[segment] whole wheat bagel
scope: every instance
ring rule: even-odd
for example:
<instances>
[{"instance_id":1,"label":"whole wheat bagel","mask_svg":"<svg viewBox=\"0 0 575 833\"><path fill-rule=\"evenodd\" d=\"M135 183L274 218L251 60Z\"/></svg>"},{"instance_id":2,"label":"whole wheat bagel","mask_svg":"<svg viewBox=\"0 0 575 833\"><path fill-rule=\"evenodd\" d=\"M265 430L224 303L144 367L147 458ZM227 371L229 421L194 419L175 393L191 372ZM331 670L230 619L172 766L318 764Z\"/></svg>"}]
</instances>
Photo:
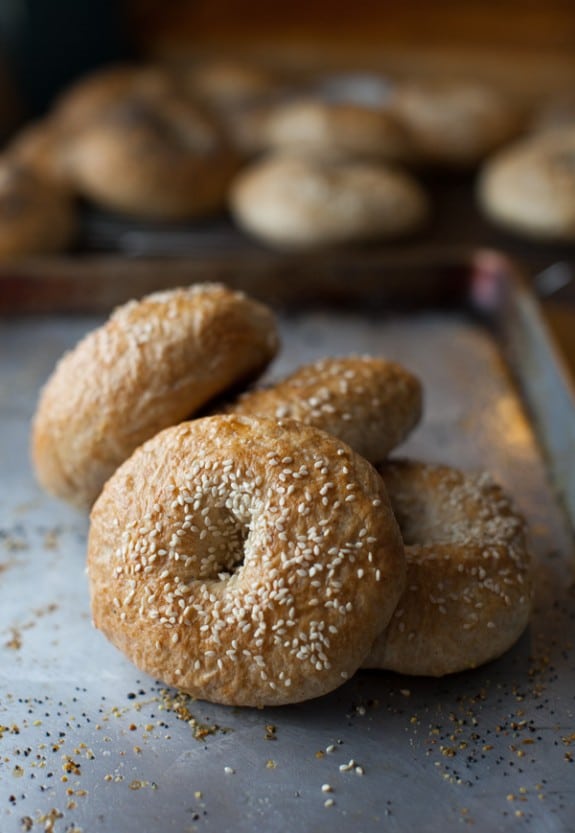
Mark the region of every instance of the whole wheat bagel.
<instances>
[{"instance_id":1,"label":"whole wheat bagel","mask_svg":"<svg viewBox=\"0 0 575 833\"><path fill-rule=\"evenodd\" d=\"M412 231L423 223L428 213L427 199L421 188L408 174L380 165L277 154L256 162L242 170L233 182L230 197L230 207L237 222L248 232L270 245L287 249L302 249L332 245L373 238L393 238Z\"/></svg>"},{"instance_id":2,"label":"whole wheat bagel","mask_svg":"<svg viewBox=\"0 0 575 833\"><path fill-rule=\"evenodd\" d=\"M30 254L58 251L65 248L72 240L76 226L74 207L69 195L59 188L9 159L5 158L0 161L0 259L7 259Z\"/></svg>"},{"instance_id":3,"label":"whole wheat bagel","mask_svg":"<svg viewBox=\"0 0 575 833\"><path fill-rule=\"evenodd\" d=\"M479 201L486 215L495 222L512 230L533 238L575 240L575 127L571 126L534 137L508 146L487 161L481 173L478 189Z\"/></svg>"},{"instance_id":4,"label":"whole wheat bagel","mask_svg":"<svg viewBox=\"0 0 575 833\"><path fill-rule=\"evenodd\" d=\"M212 213L224 206L228 185L239 164L236 155L215 121L183 97L172 95L158 99L133 96L113 103L101 112L99 118L88 123L85 129L78 129L70 142L69 159L70 179L83 196L107 208L146 219L169 220L184 219Z\"/></svg>"},{"instance_id":5,"label":"whole wheat bagel","mask_svg":"<svg viewBox=\"0 0 575 833\"><path fill-rule=\"evenodd\" d=\"M478 82L436 79L427 81L415 80L398 84L389 105L408 133L416 162L456 169L463 169L475 166L488 154L517 135L522 126L522 116L514 102L498 90Z\"/></svg>"},{"instance_id":6,"label":"whole wheat bagel","mask_svg":"<svg viewBox=\"0 0 575 833\"><path fill-rule=\"evenodd\" d=\"M375 636L386 626L404 586L403 545L380 478L366 461L330 434L294 422L221 415L200 419L164 430L137 450L108 481L92 510L88 549L88 567L94 623L142 670L201 699L233 705L279 705L316 697L337 687L357 669Z\"/></svg>"},{"instance_id":7,"label":"whole wheat bagel","mask_svg":"<svg viewBox=\"0 0 575 833\"><path fill-rule=\"evenodd\" d=\"M160 430L187 418L212 398L230 387L258 374L273 357L278 346L274 319L268 308L215 283L153 294L118 308L105 325L91 332L70 352L62 358L42 391L33 424L32 453L38 479L47 491L80 507L89 507L112 472L137 446Z\"/></svg>"},{"instance_id":8,"label":"whole wheat bagel","mask_svg":"<svg viewBox=\"0 0 575 833\"><path fill-rule=\"evenodd\" d=\"M501 488L486 474L470 475L449 467L408 461L393 461L377 467L382 476L406 546L407 571L406 588L389 625L375 642L363 667L387 669L405 674L440 676L476 667L500 656L514 644L527 625L531 606L531 563L525 540L525 523Z\"/></svg>"},{"instance_id":9,"label":"whole wheat bagel","mask_svg":"<svg viewBox=\"0 0 575 833\"><path fill-rule=\"evenodd\" d=\"M267 388L249 391L225 407L224 412L280 419L289 418L324 430L338 437L371 462L381 462L391 450L402 442L419 421L422 411L422 387L418 379L398 363L364 355L338 358L328 358L301 367L281 381Z\"/></svg>"}]
</instances>

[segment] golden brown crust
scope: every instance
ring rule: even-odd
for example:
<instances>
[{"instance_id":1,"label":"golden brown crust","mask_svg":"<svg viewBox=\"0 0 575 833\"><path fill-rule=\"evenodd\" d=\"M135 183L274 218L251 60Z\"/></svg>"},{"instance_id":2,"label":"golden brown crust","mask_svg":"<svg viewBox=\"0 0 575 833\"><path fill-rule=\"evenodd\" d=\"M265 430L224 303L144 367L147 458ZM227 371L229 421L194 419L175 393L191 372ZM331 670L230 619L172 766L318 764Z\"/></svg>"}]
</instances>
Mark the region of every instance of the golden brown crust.
<instances>
[{"instance_id":1,"label":"golden brown crust","mask_svg":"<svg viewBox=\"0 0 575 833\"><path fill-rule=\"evenodd\" d=\"M109 66L86 75L66 89L56 101L53 108L53 116L63 130L83 129L91 122L98 119L107 108L117 102L135 97L139 99L158 100L177 91L177 81L165 70L158 66L121 64Z\"/></svg>"},{"instance_id":2,"label":"golden brown crust","mask_svg":"<svg viewBox=\"0 0 575 833\"><path fill-rule=\"evenodd\" d=\"M263 129L265 146L272 149L295 153L316 154L321 158L331 157L355 160L398 162L411 157L408 134L392 112L351 103L324 102L313 98L279 104L268 113Z\"/></svg>"},{"instance_id":3,"label":"golden brown crust","mask_svg":"<svg viewBox=\"0 0 575 833\"><path fill-rule=\"evenodd\" d=\"M510 145L488 160L481 173L478 193L480 203L485 213L495 222L523 234L537 238L575 240L575 126L554 130Z\"/></svg>"},{"instance_id":4,"label":"golden brown crust","mask_svg":"<svg viewBox=\"0 0 575 833\"><path fill-rule=\"evenodd\" d=\"M185 90L195 97L218 109L227 109L254 103L273 96L282 88L283 82L271 71L265 67L238 61L219 59L179 68L178 77Z\"/></svg>"},{"instance_id":5,"label":"golden brown crust","mask_svg":"<svg viewBox=\"0 0 575 833\"><path fill-rule=\"evenodd\" d=\"M339 438L371 462L381 462L389 452L403 441L421 418L423 396L421 383L414 375L397 363L369 356L351 356L339 358L328 358L300 368L283 380L267 388L247 392L225 408L224 412L272 418L290 418L326 431Z\"/></svg>"},{"instance_id":6,"label":"golden brown crust","mask_svg":"<svg viewBox=\"0 0 575 833\"><path fill-rule=\"evenodd\" d=\"M476 667L498 657L511 647L527 626L531 603L531 563L525 540L525 523L501 488L487 474L469 475L451 468L408 461L393 461L377 467L383 479L406 546L407 571L406 588L388 627L376 641L363 667L388 669L406 674L440 676Z\"/></svg>"},{"instance_id":7,"label":"golden brown crust","mask_svg":"<svg viewBox=\"0 0 575 833\"><path fill-rule=\"evenodd\" d=\"M113 103L83 129L77 129L70 143L69 169L71 179L80 193L91 200L108 208L140 217L161 220L184 219L208 214L223 208L229 184L239 165L236 155L215 121L182 96L172 95L157 99L133 96Z\"/></svg>"},{"instance_id":8,"label":"golden brown crust","mask_svg":"<svg viewBox=\"0 0 575 833\"><path fill-rule=\"evenodd\" d=\"M72 240L76 226L74 208L70 197L61 189L7 158L0 162L0 259L8 259L29 254L58 251L66 247Z\"/></svg>"},{"instance_id":9,"label":"golden brown crust","mask_svg":"<svg viewBox=\"0 0 575 833\"><path fill-rule=\"evenodd\" d=\"M105 325L90 333L69 353L62 358L42 392L33 425L33 458L39 481L48 491L81 507L89 507L112 472L138 445L161 429L187 418L212 398L227 388L259 373L275 354L278 344L273 316L267 308L218 284L207 284L150 295L138 302L131 302L117 309Z\"/></svg>"},{"instance_id":10,"label":"golden brown crust","mask_svg":"<svg viewBox=\"0 0 575 833\"><path fill-rule=\"evenodd\" d=\"M388 621L404 586L403 545L380 478L369 464L333 436L292 421L274 421L235 416L213 416L167 429L138 449L109 480L92 511L88 550L88 566L94 623L141 669L204 700L235 705L278 705L316 697L338 686L358 668L372 640Z\"/></svg>"},{"instance_id":11,"label":"golden brown crust","mask_svg":"<svg viewBox=\"0 0 575 833\"><path fill-rule=\"evenodd\" d=\"M455 168L468 168L478 164L485 156L517 135L522 127L523 118L516 105L498 90L477 82L445 80L411 81L398 85L389 106L404 126L410 137L415 161L426 164Z\"/></svg>"},{"instance_id":12,"label":"golden brown crust","mask_svg":"<svg viewBox=\"0 0 575 833\"><path fill-rule=\"evenodd\" d=\"M411 232L424 222L428 213L427 199L419 185L407 174L381 165L300 157L286 154L277 154L254 163L241 171L231 186L230 207L239 225L268 244L288 249L301 249L331 245L372 238L390 238Z\"/></svg>"}]
</instances>

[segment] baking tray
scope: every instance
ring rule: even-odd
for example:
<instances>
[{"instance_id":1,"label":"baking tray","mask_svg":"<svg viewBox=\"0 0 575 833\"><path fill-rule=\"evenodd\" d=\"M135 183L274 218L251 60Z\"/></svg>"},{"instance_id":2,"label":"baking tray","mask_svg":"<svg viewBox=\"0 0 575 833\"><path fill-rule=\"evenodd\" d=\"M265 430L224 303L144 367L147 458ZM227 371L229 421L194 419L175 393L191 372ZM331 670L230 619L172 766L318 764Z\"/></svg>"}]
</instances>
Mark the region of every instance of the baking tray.
<instances>
[{"instance_id":1,"label":"baking tray","mask_svg":"<svg viewBox=\"0 0 575 833\"><path fill-rule=\"evenodd\" d=\"M61 353L102 320L102 315L63 316L54 300L51 316L5 316L0 325L0 467L0 831L45 830L117 833L291 831L461 830L467 825L478 831L572 831L575 824L575 686L573 560L575 413L573 394L530 293L505 258L485 252L443 262L399 261L382 272L362 268L351 281L319 272L317 283L251 278L250 291L273 302L279 313L284 350L267 375L272 378L316 357L354 352L378 354L399 360L421 376L426 390L426 418L399 453L473 469L486 468L511 492L530 522L530 544L536 559L536 603L531 625L515 647L501 659L474 671L437 680L363 671L333 694L304 704L263 710L220 707L184 698L137 671L91 627L84 565L87 519L40 492L27 462L29 425L39 389Z\"/></svg>"}]
</instances>

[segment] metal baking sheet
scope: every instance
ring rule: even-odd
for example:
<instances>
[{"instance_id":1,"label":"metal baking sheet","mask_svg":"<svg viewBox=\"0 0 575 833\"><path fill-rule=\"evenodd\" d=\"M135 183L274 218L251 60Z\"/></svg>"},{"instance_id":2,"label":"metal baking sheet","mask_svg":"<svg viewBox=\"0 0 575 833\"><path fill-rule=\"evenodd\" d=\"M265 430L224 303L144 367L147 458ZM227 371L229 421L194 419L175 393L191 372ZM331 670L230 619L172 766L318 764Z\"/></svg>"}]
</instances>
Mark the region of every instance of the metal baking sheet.
<instances>
[{"instance_id":1,"label":"metal baking sheet","mask_svg":"<svg viewBox=\"0 0 575 833\"><path fill-rule=\"evenodd\" d=\"M573 556L569 489L575 449L564 432L574 423L573 403L530 298L502 273L503 265L486 259L460 268L456 292L448 269L442 295L438 272L399 282L387 300L382 289L366 307L289 306L281 309L283 351L268 373L272 379L315 357L365 352L397 359L421 376L426 390L425 420L399 453L474 469L487 468L513 495L527 517L537 573L535 610L529 630L506 656L484 668L440 680L412 678L381 672L361 672L332 695L300 705L261 710L220 707L187 699L137 671L91 627L84 565L87 519L43 494L35 484L28 460L29 425L39 388L60 355L103 317L4 318L0 326L0 833L42 830L54 833L144 833L158 831L213 833L299 830L368 833L385 830L573 831L575 823L575 686ZM432 284L441 303L421 305Z\"/></svg>"}]
</instances>

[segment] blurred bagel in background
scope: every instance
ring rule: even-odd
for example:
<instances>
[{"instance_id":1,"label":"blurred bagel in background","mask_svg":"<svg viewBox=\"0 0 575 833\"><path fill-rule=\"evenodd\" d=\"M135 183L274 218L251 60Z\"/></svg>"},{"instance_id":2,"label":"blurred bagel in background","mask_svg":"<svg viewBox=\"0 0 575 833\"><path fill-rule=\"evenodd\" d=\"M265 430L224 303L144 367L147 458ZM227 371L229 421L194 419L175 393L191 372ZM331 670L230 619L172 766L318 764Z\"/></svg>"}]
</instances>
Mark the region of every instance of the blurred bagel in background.
<instances>
[{"instance_id":1,"label":"blurred bagel in background","mask_svg":"<svg viewBox=\"0 0 575 833\"><path fill-rule=\"evenodd\" d=\"M96 120L77 130L71 143L69 160L71 180L81 195L106 208L136 217L165 221L187 219L210 214L224 205L230 181L238 166L238 158L216 121L184 97L175 94L156 99L135 96L111 103Z\"/></svg>"},{"instance_id":2,"label":"blurred bagel in background","mask_svg":"<svg viewBox=\"0 0 575 833\"><path fill-rule=\"evenodd\" d=\"M486 156L501 145L517 136L523 126L523 115L513 101L501 91L478 82L446 80L412 80L397 84L392 94L389 106L408 132L417 164L424 166L428 165L452 169L466 169L474 167Z\"/></svg>"},{"instance_id":3,"label":"blurred bagel in background","mask_svg":"<svg viewBox=\"0 0 575 833\"><path fill-rule=\"evenodd\" d=\"M197 99L217 108L223 108L251 103L273 96L284 86L285 82L280 76L269 69L254 63L220 58L189 65L179 66L174 71L184 89Z\"/></svg>"},{"instance_id":4,"label":"blurred bagel in background","mask_svg":"<svg viewBox=\"0 0 575 833\"><path fill-rule=\"evenodd\" d=\"M108 66L82 77L62 92L53 105L51 113L63 129L83 129L91 121L98 118L109 106L135 96L141 100L156 100L176 93L179 89L177 81L167 69L153 65L133 65L127 64Z\"/></svg>"},{"instance_id":5,"label":"blurred bagel in background","mask_svg":"<svg viewBox=\"0 0 575 833\"><path fill-rule=\"evenodd\" d=\"M246 231L271 246L286 249L306 249L377 238L389 239L412 232L424 223L428 213L428 203L425 193L410 175L386 166L366 163L313 158L278 153L256 162L241 171L232 184L230 196L230 208L237 223Z\"/></svg>"},{"instance_id":6,"label":"blurred bagel in background","mask_svg":"<svg viewBox=\"0 0 575 833\"><path fill-rule=\"evenodd\" d=\"M327 157L379 161L402 161L410 158L411 154L408 134L396 117L387 111L349 102L330 102L310 97L278 105L269 112L263 127L263 141L268 148L295 153L316 154L323 159Z\"/></svg>"},{"instance_id":7,"label":"blurred bagel in background","mask_svg":"<svg viewBox=\"0 0 575 833\"><path fill-rule=\"evenodd\" d=\"M255 63L220 58L192 64L174 67L174 71L184 92L212 111L224 126L232 143L241 154L247 157L255 155L265 148L265 129L270 109L288 94L290 86L286 78L271 69Z\"/></svg>"},{"instance_id":8,"label":"blurred bagel in background","mask_svg":"<svg viewBox=\"0 0 575 833\"><path fill-rule=\"evenodd\" d=\"M481 173L478 184L478 200L486 216L497 224L517 233L533 238L575 241L575 125L529 138L506 147L487 161Z\"/></svg>"}]
</instances>

